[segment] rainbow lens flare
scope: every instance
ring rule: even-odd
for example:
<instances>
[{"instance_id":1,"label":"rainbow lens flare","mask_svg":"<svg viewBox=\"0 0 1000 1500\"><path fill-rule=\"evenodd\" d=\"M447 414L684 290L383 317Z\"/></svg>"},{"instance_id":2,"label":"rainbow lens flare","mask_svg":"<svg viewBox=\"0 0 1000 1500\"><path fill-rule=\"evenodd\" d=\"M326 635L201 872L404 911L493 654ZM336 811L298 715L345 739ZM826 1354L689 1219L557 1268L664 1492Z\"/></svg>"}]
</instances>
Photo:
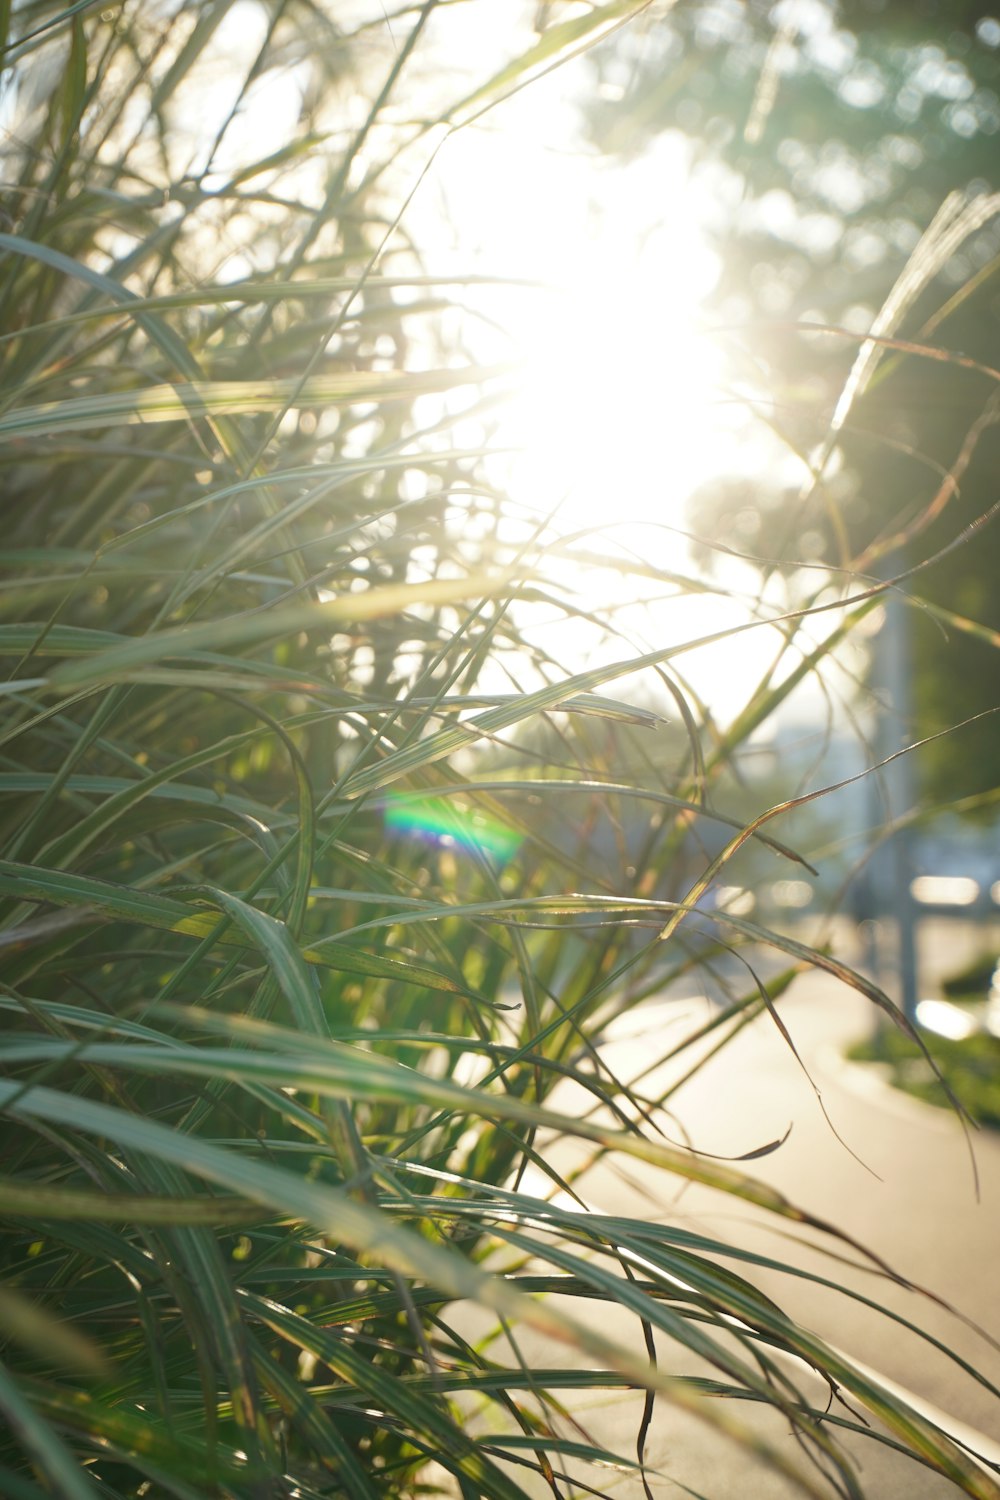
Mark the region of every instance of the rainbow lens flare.
<instances>
[{"instance_id":1,"label":"rainbow lens flare","mask_svg":"<svg viewBox=\"0 0 1000 1500\"><path fill-rule=\"evenodd\" d=\"M398 794L387 798L384 806L385 828L415 836L429 842L442 843L446 846L486 851L502 861L509 859L516 851L522 840L519 834L479 809L453 806L436 799Z\"/></svg>"}]
</instances>

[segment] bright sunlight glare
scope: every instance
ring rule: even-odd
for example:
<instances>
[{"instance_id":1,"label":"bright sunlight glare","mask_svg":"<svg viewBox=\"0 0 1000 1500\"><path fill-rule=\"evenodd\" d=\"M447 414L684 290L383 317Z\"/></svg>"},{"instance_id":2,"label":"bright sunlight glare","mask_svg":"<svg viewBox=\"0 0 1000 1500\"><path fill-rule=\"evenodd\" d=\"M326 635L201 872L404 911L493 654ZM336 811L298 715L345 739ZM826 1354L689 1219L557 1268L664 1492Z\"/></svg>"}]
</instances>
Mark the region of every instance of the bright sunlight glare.
<instances>
[{"instance_id":1,"label":"bright sunlight glare","mask_svg":"<svg viewBox=\"0 0 1000 1500\"><path fill-rule=\"evenodd\" d=\"M454 99L472 95L515 45L531 46L534 8L527 0L480 0L436 12L414 63L412 110L399 117L388 110L356 153L354 170L363 176L386 155L388 200L407 205L383 246L386 267L410 245L420 245L422 272L454 281L464 312L444 317L458 357L514 369L503 403L450 428L452 440L489 449L485 477L503 495L513 526L540 527L564 598L575 592L582 606L572 618L553 607L518 620L544 652L570 671L675 642L685 651L677 666L698 699L724 722L742 709L747 685L768 670L780 641L766 626L742 630L759 613L759 575L731 559L717 558L711 587L700 579L684 534L704 532L690 502L698 488L716 478L761 475L795 485L804 473L732 382L727 347L706 310L722 270L710 236L739 209L741 183L719 167L694 166L694 145L679 132L664 132L620 154L602 152L587 136L587 108L593 102L594 71L584 55L541 75L457 129L413 130L416 117L432 118L442 106L442 79ZM251 60L266 18L252 0L238 0L194 84L202 90L199 125L177 147L217 173L262 150L272 122L298 113L305 75L296 63L259 79L237 112L224 58ZM372 68L377 72L398 55L399 36L371 11ZM250 241L226 245L225 276L252 275L255 259ZM322 188L307 159L300 188L306 199ZM729 632L722 644L688 651L686 642ZM764 613L779 613L782 601L769 596ZM534 671L526 663L518 676L526 684ZM369 0L353 0L359 16Z\"/></svg>"},{"instance_id":2,"label":"bright sunlight glare","mask_svg":"<svg viewBox=\"0 0 1000 1500\"><path fill-rule=\"evenodd\" d=\"M626 159L604 158L586 142L581 104L589 79L574 63L530 87L445 143L414 206L421 244L435 246L430 269L457 276L500 272L520 285L465 288L471 353L485 362L513 359L519 372L512 395L495 417L496 479L521 512L544 521L591 557L638 556L653 572L643 598L636 598L636 579L607 568L572 580L581 595L612 607L636 650L731 629L747 619L746 605L726 591L755 587L751 569L728 577L724 559L712 596L671 586L669 575L691 571L688 547L680 532L698 529L688 504L695 489L716 476L785 471L793 483L801 477L764 424L726 390L725 345L713 332L704 308L722 269L705 227L730 211L733 185L693 172L690 141L668 132ZM747 688L771 664L778 640L766 627L728 638L723 648L685 654L682 665L703 702L725 720L741 709ZM580 619L549 622L545 645L569 668L623 656L622 639L590 638Z\"/></svg>"},{"instance_id":3,"label":"bright sunlight glare","mask_svg":"<svg viewBox=\"0 0 1000 1500\"><path fill-rule=\"evenodd\" d=\"M722 271L709 234L737 210L741 185L718 169L694 168L692 142L669 131L621 155L603 154L587 137L586 110L594 92L594 71L582 56L541 76L457 130L411 134L413 116L385 116L356 156L355 171L369 171L389 142L414 141L416 151L402 150L386 178L406 212L386 240L386 262L410 244L420 244L423 271L454 280L465 310L455 341L472 360L515 368L506 402L490 413L487 432L451 430L456 440L489 444L488 477L506 495L510 514L568 540L559 559L563 589L588 600L591 616L614 610L618 637L550 613L545 646L568 670L634 651L735 629L750 619L759 582L752 570L721 559L710 591L676 580L695 571L682 532L701 530L689 504L698 487L717 477L760 474L794 483L803 475L754 411L730 389L725 346L705 310ZM258 80L233 117L234 86L223 63L237 54L250 63L267 20L252 0L238 0L196 79L199 126L178 138L178 148L217 173L262 150L275 119L296 117L305 75L297 64ZM530 46L535 8L524 0L477 0L475 5L440 8L415 64L415 112L431 119L441 106L441 79L458 99L495 71L518 39ZM747 682L765 672L778 642L771 630L758 628L730 636L721 647L684 654L683 667L703 702L725 720L742 708ZM227 245L226 276L251 275L255 257L250 243ZM397 33L372 12L372 46L400 47ZM645 576L614 567L625 556L642 562ZM304 162L302 192L317 191Z\"/></svg>"},{"instance_id":4,"label":"bright sunlight glare","mask_svg":"<svg viewBox=\"0 0 1000 1500\"><path fill-rule=\"evenodd\" d=\"M740 461L740 438L722 394L722 358L718 343L705 328L702 304L714 286L720 268L700 226L697 196L689 175L687 144L669 136L628 164L602 162L563 134L568 129L562 109L546 111L541 88L502 129L458 135L442 151L440 184L461 259L486 271L501 265L538 288L493 293L480 304L498 325L522 372L513 396L499 418L495 442L518 453L507 482L515 499L543 515L560 505L559 526L566 531L648 520L683 525L685 501L699 482Z\"/></svg>"},{"instance_id":5,"label":"bright sunlight glare","mask_svg":"<svg viewBox=\"0 0 1000 1500\"><path fill-rule=\"evenodd\" d=\"M524 377L503 425L521 456L511 483L527 503L541 508L564 495L569 509L563 524L598 527L638 520L682 521L684 500L712 467L712 399L717 371L716 351L697 330L690 298L685 296L691 262L662 228L637 247L618 232L578 247L561 288L546 302L524 340Z\"/></svg>"}]
</instances>

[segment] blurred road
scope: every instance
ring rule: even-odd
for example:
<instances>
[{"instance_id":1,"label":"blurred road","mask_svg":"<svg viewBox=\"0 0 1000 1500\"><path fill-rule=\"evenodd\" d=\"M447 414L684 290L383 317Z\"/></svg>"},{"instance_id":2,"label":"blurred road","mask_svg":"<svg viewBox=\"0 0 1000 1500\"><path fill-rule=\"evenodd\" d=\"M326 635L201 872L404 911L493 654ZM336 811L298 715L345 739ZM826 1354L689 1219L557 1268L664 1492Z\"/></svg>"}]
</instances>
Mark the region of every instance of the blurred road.
<instances>
[{"instance_id":1,"label":"blurred road","mask_svg":"<svg viewBox=\"0 0 1000 1500\"><path fill-rule=\"evenodd\" d=\"M748 1165L747 1172L779 1188L798 1206L844 1229L910 1280L934 1292L1000 1342L1000 1136L976 1131L972 1149L955 1117L892 1090L870 1069L842 1062L843 1049L873 1025L869 1002L824 975L802 976L779 1008L842 1143L828 1123L812 1086L769 1017L760 1018L672 1098L666 1133L703 1151L735 1157L792 1131L781 1150ZM846 1283L930 1332L1000 1387L1000 1354L989 1340L937 1304L790 1239L784 1223L698 1186L664 1185L661 1175L631 1160L600 1163L588 1173L580 1191L594 1210L679 1223ZM1000 1462L1000 1400L944 1355L876 1312L802 1280L732 1263L797 1319L909 1396L931 1418ZM690 1418L661 1401L647 1442L647 1460L673 1481L653 1483L656 1495L693 1493L708 1500L788 1500L799 1491ZM705 1008L650 1002L613 1027L602 1056L620 1077L635 1077ZM851 1439L861 1483L870 1500L943 1500L958 1493L946 1480L874 1443ZM591 1398L581 1421L621 1453L634 1453L636 1403ZM770 1414L744 1403L735 1414L800 1456ZM564 1172L587 1156L578 1143L560 1141L552 1146L551 1159ZM655 1097L672 1077L666 1068L644 1079L642 1092ZM626 1500L641 1495L639 1483L627 1478L613 1489ZM565 1088L555 1102L568 1111L586 1106ZM700 1374L686 1356L680 1368ZM947 923L936 941L949 942ZM601 1329L612 1332L602 1308Z\"/></svg>"}]
</instances>

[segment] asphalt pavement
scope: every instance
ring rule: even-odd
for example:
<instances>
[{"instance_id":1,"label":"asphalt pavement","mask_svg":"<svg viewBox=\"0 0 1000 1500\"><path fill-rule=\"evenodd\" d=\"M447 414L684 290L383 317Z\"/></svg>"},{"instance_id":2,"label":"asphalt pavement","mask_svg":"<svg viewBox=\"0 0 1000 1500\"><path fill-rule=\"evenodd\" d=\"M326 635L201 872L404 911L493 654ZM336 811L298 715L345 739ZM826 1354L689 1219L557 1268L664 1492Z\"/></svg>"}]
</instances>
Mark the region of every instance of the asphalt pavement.
<instances>
[{"instance_id":1,"label":"asphalt pavement","mask_svg":"<svg viewBox=\"0 0 1000 1500\"><path fill-rule=\"evenodd\" d=\"M587 1174L580 1191L595 1211L668 1220L849 1284L868 1298L914 1322L1000 1387L1000 1136L982 1131L968 1137L952 1115L892 1090L873 1069L843 1061L844 1048L873 1025L870 1003L829 976L809 973L779 1003L804 1068L768 1017L762 1016L673 1096L663 1129L700 1150L734 1158L790 1133L781 1148L745 1168L810 1213L836 1224L916 1285L927 1288L955 1311L854 1264L859 1259L829 1240L824 1254L817 1235L789 1235L788 1224L705 1188L669 1181L639 1162L604 1159ZM949 1357L872 1309L800 1279L734 1264L793 1316L865 1367L927 1416L995 1462L1000 1462L1000 1400ZM662 1475L651 1483L657 1497L692 1493L707 1500L787 1500L801 1490L667 1402L659 1402L647 1444L647 1460ZM612 1027L602 1055L621 1077L635 1077L686 1027L706 1015L708 1002L649 1002ZM959 1493L948 1481L879 1444L851 1438L846 1444L857 1459L859 1480L870 1500L942 1500ZM573 1408L590 1433L622 1452L632 1452L639 1408L634 1398L591 1396ZM735 1414L802 1461L780 1418L743 1402ZM586 1155L578 1142L558 1141L549 1146L553 1162L566 1172ZM675 1063L645 1078L642 1090L653 1097L678 1072ZM643 1493L635 1477L615 1477L610 1490L628 1500ZM553 1102L570 1111L585 1104L566 1089ZM627 1324L612 1328L602 1307L601 1329L635 1341ZM687 1357L682 1369L703 1374Z\"/></svg>"}]
</instances>

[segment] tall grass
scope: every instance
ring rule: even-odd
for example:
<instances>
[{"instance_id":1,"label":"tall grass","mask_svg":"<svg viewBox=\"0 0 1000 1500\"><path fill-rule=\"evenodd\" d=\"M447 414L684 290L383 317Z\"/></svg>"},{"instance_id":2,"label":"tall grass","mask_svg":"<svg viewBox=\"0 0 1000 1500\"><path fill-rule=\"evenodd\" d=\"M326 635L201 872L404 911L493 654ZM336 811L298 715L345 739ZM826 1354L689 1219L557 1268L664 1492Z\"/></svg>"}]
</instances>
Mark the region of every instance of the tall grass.
<instances>
[{"instance_id":1,"label":"tall grass","mask_svg":"<svg viewBox=\"0 0 1000 1500\"><path fill-rule=\"evenodd\" d=\"M723 948L769 943L783 962L704 1026L706 1045L772 1006L795 972L818 965L892 1009L882 992L825 951L722 913L694 939L684 915L750 840L778 862L798 858L758 825L731 824L710 793L739 746L789 690L765 679L733 728L713 741L666 666L679 644L575 674L539 657L531 690L519 691L520 605L552 587L544 533L513 529L464 432L505 372L479 370L444 333L464 288L429 279L397 219L433 140L640 9L615 3L567 20L433 116L406 91L439 7L433 1L350 26L306 1L53 7L44 1L0 9L6 50L0 433L5 498L2 765L3 1246L0 1489L19 1500L139 1496L514 1496L606 1481L608 1461L640 1475L654 1395L765 1456L810 1494L861 1494L843 1433L897 1446L976 1497L1000 1490L966 1451L754 1288L755 1253L661 1223L591 1214L546 1156L560 1136L730 1194L847 1249L825 1226L743 1171L667 1141L648 1101L613 1074L596 1045L608 1022ZM587 1440L568 1411L579 1392L648 1392L646 1407L617 1454ZM639 668L662 673L681 728L614 698L614 679ZM770 1404L799 1440L793 1457L738 1414L745 1401ZM282 76L298 101L283 135L239 141L244 121L281 115ZM479 678L508 664L510 692L481 691ZM863 588L844 629L871 606Z\"/></svg>"}]
</instances>

